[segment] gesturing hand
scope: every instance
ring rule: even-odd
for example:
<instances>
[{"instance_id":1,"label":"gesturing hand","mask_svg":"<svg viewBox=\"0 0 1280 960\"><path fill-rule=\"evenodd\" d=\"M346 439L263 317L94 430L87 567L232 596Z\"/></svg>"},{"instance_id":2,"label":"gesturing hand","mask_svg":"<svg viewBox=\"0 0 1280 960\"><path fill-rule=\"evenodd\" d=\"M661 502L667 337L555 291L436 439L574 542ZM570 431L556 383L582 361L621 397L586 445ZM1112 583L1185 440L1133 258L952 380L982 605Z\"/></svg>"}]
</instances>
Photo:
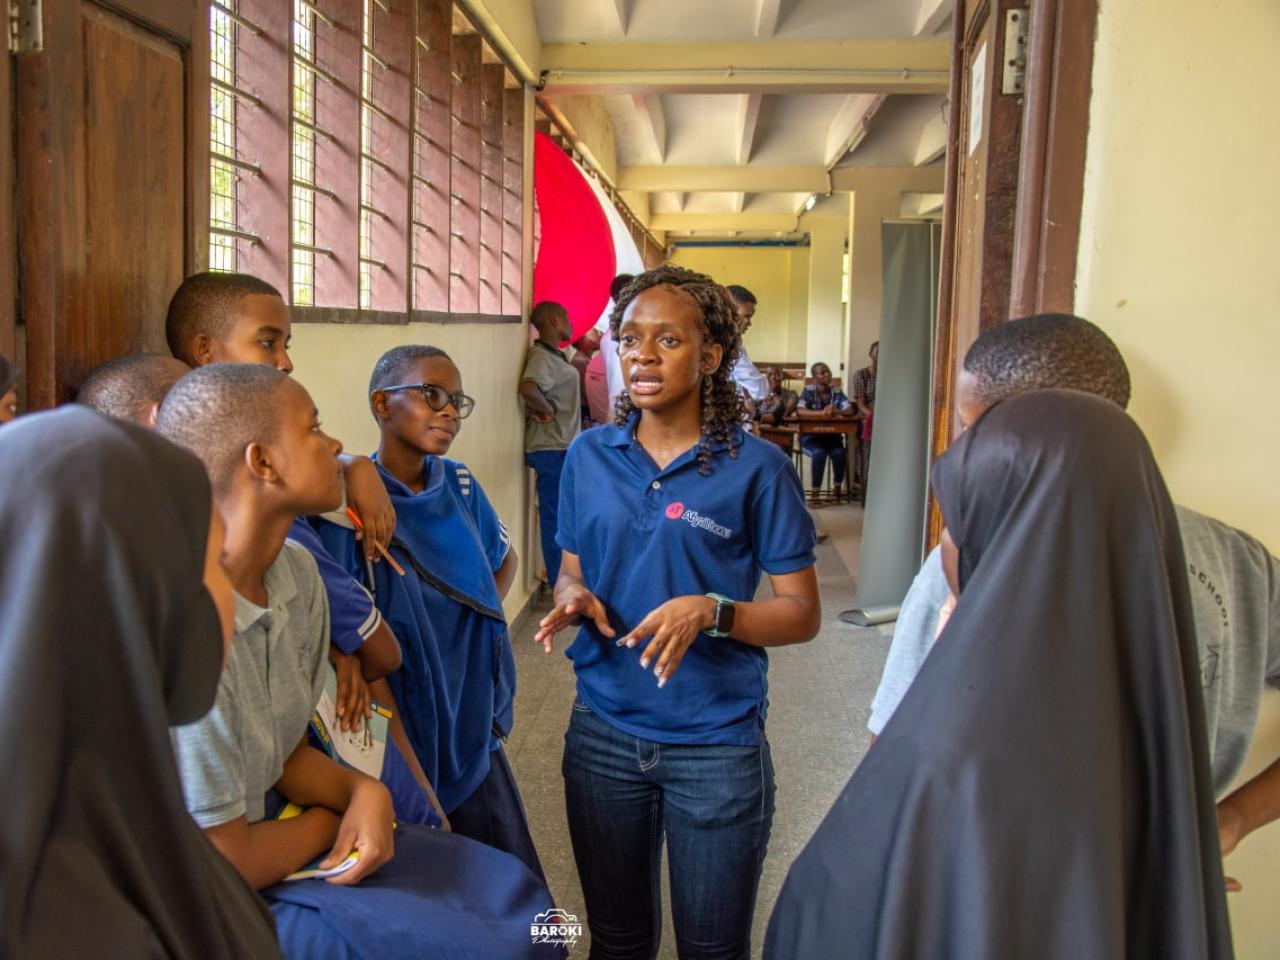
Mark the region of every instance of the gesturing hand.
<instances>
[{"instance_id":1,"label":"gesturing hand","mask_svg":"<svg viewBox=\"0 0 1280 960\"><path fill-rule=\"evenodd\" d=\"M669 600L647 614L618 644L632 648L652 634L652 639L641 655L640 664L643 669L647 669L652 659L658 658L653 670L661 689L680 665L687 650L700 632L714 626L716 601L708 597L699 595L686 595Z\"/></svg>"},{"instance_id":2,"label":"gesturing hand","mask_svg":"<svg viewBox=\"0 0 1280 960\"><path fill-rule=\"evenodd\" d=\"M341 863L353 850L359 851L359 859L355 866L340 875L327 878L327 882L337 885L355 885L392 859L394 852L393 830L394 812L389 792L381 783L368 777L362 776L353 788L350 802L340 823L336 840L329 854L319 865L323 870Z\"/></svg>"},{"instance_id":3,"label":"gesturing hand","mask_svg":"<svg viewBox=\"0 0 1280 960\"><path fill-rule=\"evenodd\" d=\"M611 638L615 636L615 631L609 624L606 610L602 602L582 584L576 584L562 591L560 603L541 620L534 641L543 644L545 653L550 654L554 637L560 631L582 617L592 620L599 631L605 636Z\"/></svg>"}]
</instances>

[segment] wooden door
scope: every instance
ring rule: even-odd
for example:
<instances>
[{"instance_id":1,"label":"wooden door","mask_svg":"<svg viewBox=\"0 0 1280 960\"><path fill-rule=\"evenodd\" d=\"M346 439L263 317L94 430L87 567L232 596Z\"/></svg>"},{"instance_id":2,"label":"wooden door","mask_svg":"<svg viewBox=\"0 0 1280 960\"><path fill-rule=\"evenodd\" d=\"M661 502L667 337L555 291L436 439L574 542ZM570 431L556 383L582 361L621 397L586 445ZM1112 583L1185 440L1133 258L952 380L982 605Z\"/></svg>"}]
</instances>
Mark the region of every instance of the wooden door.
<instances>
[{"instance_id":1,"label":"wooden door","mask_svg":"<svg viewBox=\"0 0 1280 960\"><path fill-rule=\"evenodd\" d=\"M206 0L43 0L43 48L17 54L13 93L16 157L14 172L17 202L17 321L24 333L28 409L38 409L71 399L87 372L105 359L138 350L165 351L164 314L172 290L206 256L208 133L208 6Z\"/></svg>"},{"instance_id":2,"label":"wooden door","mask_svg":"<svg viewBox=\"0 0 1280 960\"><path fill-rule=\"evenodd\" d=\"M967 349L983 331L1010 318L1039 311L1071 309L1082 194L1096 0L955 0L946 191L934 372L933 453L941 454L957 433L953 387ZM1021 61L1020 78L1006 85L1004 69L1011 59ZM942 526L935 505L930 513L930 542L935 544Z\"/></svg>"}]
</instances>

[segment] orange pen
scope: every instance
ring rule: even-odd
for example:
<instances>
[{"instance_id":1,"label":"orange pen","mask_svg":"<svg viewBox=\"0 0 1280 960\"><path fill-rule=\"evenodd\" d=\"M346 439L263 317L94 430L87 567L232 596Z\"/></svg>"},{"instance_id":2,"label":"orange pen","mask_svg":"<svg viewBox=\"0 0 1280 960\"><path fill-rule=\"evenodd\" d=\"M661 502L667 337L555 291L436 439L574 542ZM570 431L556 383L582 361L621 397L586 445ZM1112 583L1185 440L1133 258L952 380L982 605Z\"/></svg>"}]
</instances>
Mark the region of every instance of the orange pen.
<instances>
[{"instance_id":1,"label":"orange pen","mask_svg":"<svg viewBox=\"0 0 1280 960\"><path fill-rule=\"evenodd\" d=\"M372 540L373 544L375 548L397 573L401 576L405 576L405 571L382 545L376 540ZM354 525L357 531L364 531L364 526L359 517L351 507L347 507L346 514Z\"/></svg>"}]
</instances>

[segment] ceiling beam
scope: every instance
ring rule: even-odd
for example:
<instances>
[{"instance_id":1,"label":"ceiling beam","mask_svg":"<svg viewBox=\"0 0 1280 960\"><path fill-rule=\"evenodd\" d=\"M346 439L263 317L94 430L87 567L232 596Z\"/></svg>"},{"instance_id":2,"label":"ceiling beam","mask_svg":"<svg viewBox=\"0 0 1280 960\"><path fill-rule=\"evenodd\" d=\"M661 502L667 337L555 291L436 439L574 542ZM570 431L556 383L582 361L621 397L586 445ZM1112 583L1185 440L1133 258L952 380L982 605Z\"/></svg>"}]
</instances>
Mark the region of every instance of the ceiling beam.
<instances>
[{"instance_id":1,"label":"ceiling beam","mask_svg":"<svg viewBox=\"0 0 1280 960\"><path fill-rule=\"evenodd\" d=\"M917 11L915 32L917 36L932 36L942 25L952 12L954 5L954 0L920 0Z\"/></svg>"},{"instance_id":2,"label":"ceiling beam","mask_svg":"<svg viewBox=\"0 0 1280 960\"><path fill-rule=\"evenodd\" d=\"M948 128L940 109L923 127L914 155L914 163L918 166L930 163L945 153L947 144Z\"/></svg>"},{"instance_id":3,"label":"ceiling beam","mask_svg":"<svg viewBox=\"0 0 1280 960\"><path fill-rule=\"evenodd\" d=\"M665 112L659 94L634 95L632 99L640 120L640 130L647 144L656 155L659 163L664 162L666 157L667 131Z\"/></svg>"},{"instance_id":4,"label":"ceiling beam","mask_svg":"<svg viewBox=\"0 0 1280 960\"><path fill-rule=\"evenodd\" d=\"M787 213L670 213L652 215L649 225L650 230L675 231L745 231L790 232L796 229L796 215Z\"/></svg>"},{"instance_id":5,"label":"ceiling beam","mask_svg":"<svg viewBox=\"0 0 1280 960\"><path fill-rule=\"evenodd\" d=\"M762 100L762 94L741 94L739 98L737 113L738 140L737 163L746 165L750 160L755 138L758 116Z\"/></svg>"},{"instance_id":6,"label":"ceiling beam","mask_svg":"<svg viewBox=\"0 0 1280 960\"><path fill-rule=\"evenodd\" d=\"M861 187L878 186L916 192L934 192L942 190L943 170L937 167L851 165L834 169L829 174L823 166L682 166L665 165L661 166L634 166L618 168L618 189L651 192L661 190L693 192L814 193L855 190Z\"/></svg>"},{"instance_id":7,"label":"ceiling beam","mask_svg":"<svg viewBox=\"0 0 1280 960\"><path fill-rule=\"evenodd\" d=\"M757 0L755 36L759 38L770 39L775 36L778 24L781 6L781 0Z\"/></svg>"},{"instance_id":8,"label":"ceiling beam","mask_svg":"<svg viewBox=\"0 0 1280 960\"><path fill-rule=\"evenodd\" d=\"M738 191L730 194L731 205L733 213L742 213L745 204L746 192Z\"/></svg>"},{"instance_id":9,"label":"ceiling beam","mask_svg":"<svg viewBox=\"0 0 1280 960\"><path fill-rule=\"evenodd\" d=\"M835 166L846 154L855 149L865 135L870 121L885 99L884 95L862 93L847 95L829 126L824 153L824 166L829 169Z\"/></svg>"},{"instance_id":10,"label":"ceiling beam","mask_svg":"<svg viewBox=\"0 0 1280 960\"><path fill-rule=\"evenodd\" d=\"M806 41L665 43L617 42L550 44L542 49L545 90L564 93L651 93L658 92L753 93L819 92L938 93L947 91L951 50L950 38L937 39L823 40Z\"/></svg>"}]
</instances>

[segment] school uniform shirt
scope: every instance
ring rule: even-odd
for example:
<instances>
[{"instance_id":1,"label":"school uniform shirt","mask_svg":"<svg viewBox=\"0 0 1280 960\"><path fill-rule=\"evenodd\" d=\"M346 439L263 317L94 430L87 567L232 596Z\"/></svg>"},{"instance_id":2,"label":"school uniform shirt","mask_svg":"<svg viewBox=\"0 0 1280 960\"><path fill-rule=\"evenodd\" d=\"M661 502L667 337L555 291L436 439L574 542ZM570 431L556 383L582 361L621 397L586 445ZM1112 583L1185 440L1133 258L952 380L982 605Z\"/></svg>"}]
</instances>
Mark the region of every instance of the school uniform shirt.
<instances>
[{"instance_id":1,"label":"school uniform shirt","mask_svg":"<svg viewBox=\"0 0 1280 960\"><path fill-rule=\"evenodd\" d=\"M1280 561L1253 537L1188 508L1175 507L1188 569L1215 794L1223 797L1242 768L1250 748L1265 686L1280 687ZM879 736L912 684L933 647L940 610L949 593L938 549L934 549L917 575L903 603L879 686L872 703L868 729Z\"/></svg>"},{"instance_id":2,"label":"school uniform shirt","mask_svg":"<svg viewBox=\"0 0 1280 960\"><path fill-rule=\"evenodd\" d=\"M261 607L236 594L235 632L213 708L201 721L171 729L171 738L181 777L187 808L198 825L206 829L246 816L249 823L261 821L265 814L264 797L282 775L284 762L301 741L323 689L329 626L327 601L315 561L302 546L287 541L264 578L269 606Z\"/></svg>"},{"instance_id":3,"label":"school uniform shirt","mask_svg":"<svg viewBox=\"0 0 1280 960\"><path fill-rule=\"evenodd\" d=\"M331 641L344 654L353 655L382 623L382 618L368 590L356 580L328 553L315 529L303 518L297 518L290 529L288 538L304 547L314 559L324 586L329 608Z\"/></svg>"},{"instance_id":4,"label":"school uniform shirt","mask_svg":"<svg viewBox=\"0 0 1280 960\"><path fill-rule=\"evenodd\" d=\"M834 387L830 388L828 400L825 404L821 399L816 385L809 385L803 390L798 403L798 408L813 411L824 410L828 403L834 404L836 411L845 412L850 410L852 406L851 402L845 394L839 389Z\"/></svg>"},{"instance_id":5,"label":"school uniform shirt","mask_svg":"<svg viewBox=\"0 0 1280 960\"><path fill-rule=\"evenodd\" d=\"M550 422L538 422L527 410L525 428L525 452L565 450L581 429L581 378L578 371L561 351L540 340L536 340L527 355L521 381L534 383L554 409L555 415Z\"/></svg>"},{"instance_id":6,"label":"school uniform shirt","mask_svg":"<svg viewBox=\"0 0 1280 960\"><path fill-rule=\"evenodd\" d=\"M804 570L815 562L815 526L805 506L800 480L791 462L776 446L734 429L734 457L725 443L712 444L712 474L699 475L696 446L660 470L634 437L638 414L623 427L609 425L583 433L570 448L562 476L558 544L579 556L586 586L605 604L611 625L620 638L660 604L678 596L716 592L738 601L753 600L762 572L778 575ZM647 640L628 650L602 635L586 620L566 653L574 664L579 695L594 712L623 732L660 743L757 744L767 705L767 655L764 649L730 639L698 634L671 680L660 690L651 671L637 665Z\"/></svg>"},{"instance_id":7,"label":"school uniform shirt","mask_svg":"<svg viewBox=\"0 0 1280 960\"><path fill-rule=\"evenodd\" d=\"M414 750L447 815L469 797L489 773L490 754L511 729L516 678L513 652L494 576L510 549L509 535L480 485L465 464L444 458L426 457L423 468L424 490L417 494L379 466L381 476L397 515L397 528L389 550L407 573L401 578L385 562L372 565L372 590L376 603L401 644L402 666L387 678ZM361 551L350 530L324 521L318 528L324 546L354 577L367 575Z\"/></svg>"}]
</instances>

